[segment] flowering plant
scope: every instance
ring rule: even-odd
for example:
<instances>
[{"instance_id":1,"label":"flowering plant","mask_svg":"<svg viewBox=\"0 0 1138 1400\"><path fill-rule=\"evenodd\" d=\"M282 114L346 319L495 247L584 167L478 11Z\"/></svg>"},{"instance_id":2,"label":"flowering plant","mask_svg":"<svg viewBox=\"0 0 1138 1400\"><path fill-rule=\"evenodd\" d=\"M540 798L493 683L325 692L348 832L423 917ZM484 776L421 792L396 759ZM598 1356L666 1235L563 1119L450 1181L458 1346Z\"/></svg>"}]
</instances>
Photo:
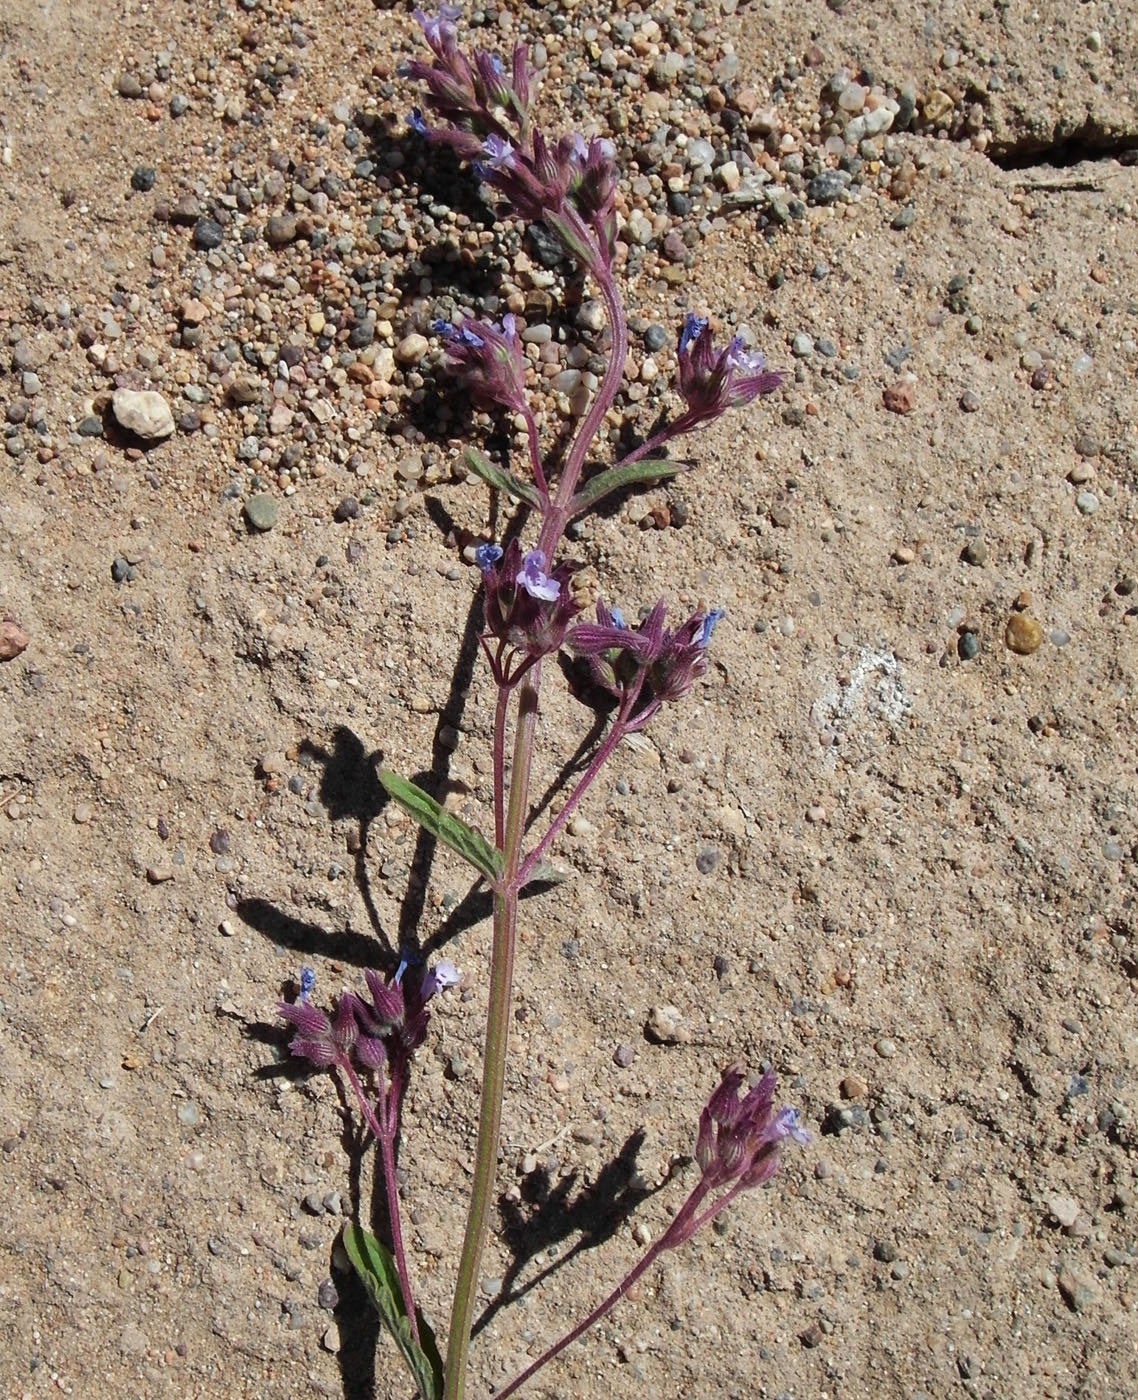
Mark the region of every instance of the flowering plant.
<instances>
[{"instance_id":1,"label":"flowering plant","mask_svg":"<svg viewBox=\"0 0 1138 1400\"><path fill-rule=\"evenodd\" d=\"M390 798L475 867L493 895L493 942L480 1115L474 1177L444 1362L417 1307L400 1226L394 1154L413 1053L427 1033L428 1002L460 976L448 961L415 978L404 963L391 982L367 972L369 1000L345 991L328 1014L311 1004L312 973L302 973L299 1000L279 1007L293 1031L292 1054L343 1076L378 1147L388 1215L386 1244L355 1224L345 1230L344 1245L407 1362L423 1400L461 1400L465 1386L478 1271L493 1199L502 1115L520 891L543 870L550 848L623 738L643 728L663 705L680 700L705 671L712 632L724 613L713 607L668 627L664 601L658 601L631 627L616 606L597 601L594 620L582 620L572 564L558 557L568 525L613 493L674 476L685 465L658 454L675 439L776 389L782 380L737 336L717 349L707 319L688 315L677 338L677 389L686 407L609 467L586 476L586 457L620 391L628 345L627 323L613 272L617 251L615 152L609 141L572 134L548 140L534 123L534 75L522 44L506 62L484 51L463 52L457 38L458 7L443 4L435 15L414 12L434 59L409 63L405 71L424 86L431 122L416 108L408 122L427 142L451 148L517 218L540 223L599 288L611 331L607 368L554 473L541 449L541 429L526 396L526 361L514 318L433 323L452 370L478 399L519 419L528 443L528 472L513 473L470 448L465 456L472 469L534 519L536 538L527 549L517 533L472 551L481 576L484 625L480 640L497 692L493 732L494 835L490 841L408 781L386 770L379 775ZM497 1394L503 1400L607 1312L662 1252L680 1246L742 1192L772 1178L786 1140L806 1140L793 1109L774 1110L776 1081L769 1071L751 1089L741 1066L726 1070L701 1115L694 1154L701 1176L663 1234L606 1300ZM530 787L543 659L562 650L579 659L616 704L586 768L540 836L531 839Z\"/></svg>"}]
</instances>

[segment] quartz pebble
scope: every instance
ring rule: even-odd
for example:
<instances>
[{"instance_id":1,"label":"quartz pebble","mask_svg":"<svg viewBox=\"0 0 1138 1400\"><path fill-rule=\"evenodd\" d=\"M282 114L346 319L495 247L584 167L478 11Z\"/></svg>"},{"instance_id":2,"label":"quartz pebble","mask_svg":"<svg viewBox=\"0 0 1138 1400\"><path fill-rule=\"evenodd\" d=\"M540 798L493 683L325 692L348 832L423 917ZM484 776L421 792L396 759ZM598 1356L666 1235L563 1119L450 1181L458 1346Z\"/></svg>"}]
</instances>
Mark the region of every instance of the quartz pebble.
<instances>
[{"instance_id":1,"label":"quartz pebble","mask_svg":"<svg viewBox=\"0 0 1138 1400\"><path fill-rule=\"evenodd\" d=\"M160 441L174 433L175 427L173 416L169 405L161 394L152 390L133 390L124 388L115 391L111 405L114 416L119 425L144 441Z\"/></svg>"},{"instance_id":2,"label":"quartz pebble","mask_svg":"<svg viewBox=\"0 0 1138 1400\"><path fill-rule=\"evenodd\" d=\"M684 1024L682 1014L675 1006L668 1004L654 1006L650 1011L645 1026L645 1033L648 1039L660 1044L673 1045L690 1043L692 1033Z\"/></svg>"}]
</instances>

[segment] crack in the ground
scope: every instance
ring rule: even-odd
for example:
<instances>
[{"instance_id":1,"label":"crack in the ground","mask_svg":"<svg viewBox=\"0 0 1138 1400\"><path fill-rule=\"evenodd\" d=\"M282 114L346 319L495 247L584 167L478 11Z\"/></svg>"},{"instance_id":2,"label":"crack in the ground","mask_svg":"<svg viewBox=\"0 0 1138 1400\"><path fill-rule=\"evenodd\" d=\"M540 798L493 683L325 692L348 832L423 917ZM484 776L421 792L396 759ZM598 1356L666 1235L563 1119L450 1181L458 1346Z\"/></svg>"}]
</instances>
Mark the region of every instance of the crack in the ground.
<instances>
[{"instance_id":1,"label":"crack in the ground","mask_svg":"<svg viewBox=\"0 0 1138 1400\"><path fill-rule=\"evenodd\" d=\"M1064 169L1089 161L1116 160L1125 165L1138 164L1138 131L1107 129L1093 121L1087 121L1077 128L1063 133L1050 141L1035 136L1025 135L1006 143L993 143L986 152L994 164L1007 171L1023 171L1037 168Z\"/></svg>"}]
</instances>

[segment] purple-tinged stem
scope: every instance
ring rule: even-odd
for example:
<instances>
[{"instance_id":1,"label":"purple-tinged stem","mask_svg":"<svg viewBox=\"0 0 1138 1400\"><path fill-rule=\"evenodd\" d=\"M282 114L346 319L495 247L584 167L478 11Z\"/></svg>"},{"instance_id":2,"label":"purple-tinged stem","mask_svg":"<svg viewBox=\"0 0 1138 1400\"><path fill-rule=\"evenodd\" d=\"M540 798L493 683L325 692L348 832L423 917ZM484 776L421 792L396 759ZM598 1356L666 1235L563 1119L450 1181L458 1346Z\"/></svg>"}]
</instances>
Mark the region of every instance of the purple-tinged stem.
<instances>
[{"instance_id":1,"label":"purple-tinged stem","mask_svg":"<svg viewBox=\"0 0 1138 1400\"><path fill-rule=\"evenodd\" d=\"M398 1192L394 1155L394 1125L389 1121L386 1086L381 1072L377 1075L379 1114L375 1113L363 1090L361 1083L349 1059L345 1055L338 1064L351 1085L364 1120L376 1139L381 1163L393 1253L398 1273L405 1312L414 1341L419 1342L419 1330L411 1283L401 1229Z\"/></svg>"},{"instance_id":2,"label":"purple-tinged stem","mask_svg":"<svg viewBox=\"0 0 1138 1400\"><path fill-rule=\"evenodd\" d=\"M600 770L628 732L622 711L591 760L583 775L539 842L526 857L519 873L523 885L531 876L534 869L544 857L552 843L564 828L573 812L596 778Z\"/></svg>"},{"instance_id":3,"label":"purple-tinged stem","mask_svg":"<svg viewBox=\"0 0 1138 1400\"><path fill-rule=\"evenodd\" d=\"M628 352L628 335L624 311L611 271L599 256L591 269L598 283L610 322L612 337L609 362L604 376L568 452L558 484L556 499L544 517L538 547L551 561L572 514L572 502L584 465L586 455L619 391Z\"/></svg>"},{"instance_id":4,"label":"purple-tinged stem","mask_svg":"<svg viewBox=\"0 0 1138 1400\"><path fill-rule=\"evenodd\" d=\"M523 411L525 421L531 467L536 485L543 501L548 501L549 493L541 458L538 429L535 417L528 405Z\"/></svg>"},{"instance_id":5,"label":"purple-tinged stem","mask_svg":"<svg viewBox=\"0 0 1138 1400\"><path fill-rule=\"evenodd\" d=\"M707 1191L706 1185L701 1180L662 1236L649 1249L643 1257L604 1300L584 1319L547 1350L501 1390L495 1393L495 1400L506 1400L515 1393L538 1371L603 1318L652 1265L660 1255L691 1235L690 1221Z\"/></svg>"}]
</instances>

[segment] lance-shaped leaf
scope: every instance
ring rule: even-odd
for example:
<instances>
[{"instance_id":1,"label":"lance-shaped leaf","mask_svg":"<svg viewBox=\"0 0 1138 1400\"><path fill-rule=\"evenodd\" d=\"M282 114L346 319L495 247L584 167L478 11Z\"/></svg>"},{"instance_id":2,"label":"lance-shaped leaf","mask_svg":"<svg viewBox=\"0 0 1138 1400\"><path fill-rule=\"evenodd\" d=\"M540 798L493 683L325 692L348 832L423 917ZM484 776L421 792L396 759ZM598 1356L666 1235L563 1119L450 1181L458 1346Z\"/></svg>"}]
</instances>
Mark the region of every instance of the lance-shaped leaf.
<instances>
[{"instance_id":1,"label":"lance-shaped leaf","mask_svg":"<svg viewBox=\"0 0 1138 1400\"><path fill-rule=\"evenodd\" d=\"M415 1341L406 1312L394 1257L373 1235L354 1224L348 1224L343 1231L344 1247L373 1304L404 1357L415 1381L421 1400L440 1400L444 1381L442 1360L432 1331L420 1311L415 1310L420 1342Z\"/></svg>"},{"instance_id":2,"label":"lance-shaped leaf","mask_svg":"<svg viewBox=\"0 0 1138 1400\"><path fill-rule=\"evenodd\" d=\"M390 797L432 835L456 852L481 872L492 885L498 881L504 868L503 856L481 834L447 811L432 797L413 783L386 769L381 769L378 774L380 782Z\"/></svg>"},{"instance_id":3,"label":"lance-shaped leaf","mask_svg":"<svg viewBox=\"0 0 1138 1400\"><path fill-rule=\"evenodd\" d=\"M572 501L572 516L576 518L594 508L605 497L615 492L637 485L653 483L676 476L690 469L689 463L664 459L646 459L622 467L618 467L599 473L588 480L580 487Z\"/></svg>"},{"instance_id":4,"label":"lance-shaped leaf","mask_svg":"<svg viewBox=\"0 0 1138 1400\"><path fill-rule=\"evenodd\" d=\"M492 487L507 494L516 500L523 501L536 509L540 509L541 501L539 494L533 486L521 481L507 470L496 465L474 447L466 447L464 454L464 459L468 467Z\"/></svg>"}]
</instances>

